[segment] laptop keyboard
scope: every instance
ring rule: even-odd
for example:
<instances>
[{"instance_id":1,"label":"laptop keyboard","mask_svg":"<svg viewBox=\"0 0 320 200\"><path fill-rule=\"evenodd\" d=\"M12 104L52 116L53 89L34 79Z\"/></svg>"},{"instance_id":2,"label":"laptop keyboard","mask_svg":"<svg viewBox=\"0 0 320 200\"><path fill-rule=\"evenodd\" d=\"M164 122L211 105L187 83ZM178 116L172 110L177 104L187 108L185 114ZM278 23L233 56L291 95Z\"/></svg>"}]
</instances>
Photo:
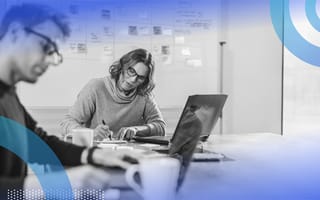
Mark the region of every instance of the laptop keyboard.
<instances>
[{"instance_id":1,"label":"laptop keyboard","mask_svg":"<svg viewBox=\"0 0 320 200\"><path fill-rule=\"evenodd\" d=\"M211 152L206 152L202 153L194 153L192 159L192 161L199 162L204 162L209 161L207 162L214 161L220 161L224 159L226 157L223 154Z\"/></svg>"}]
</instances>

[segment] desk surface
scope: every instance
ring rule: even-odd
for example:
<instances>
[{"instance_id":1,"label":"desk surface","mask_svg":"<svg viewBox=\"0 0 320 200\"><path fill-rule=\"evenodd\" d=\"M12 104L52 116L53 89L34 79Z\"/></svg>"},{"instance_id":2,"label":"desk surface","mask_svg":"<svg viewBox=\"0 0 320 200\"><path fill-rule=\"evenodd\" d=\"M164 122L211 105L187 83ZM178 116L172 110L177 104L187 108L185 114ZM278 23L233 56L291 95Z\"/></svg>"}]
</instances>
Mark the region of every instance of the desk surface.
<instances>
[{"instance_id":1,"label":"desk surface","mask_svg":"<svg viewBox=\"0 0 320 200\"><path fill-rule=\"evenodd\" d=\"M195 163L191 164L184 183L178 195L178 199L255 199L320 199L320 156L318 155L320 151L320 134L316 133L297 134L285 136L269 133L260 133L258 134L234 135L214 135L212 142L208 142L205 146L206 149L221 153L235 160L232 161ZM120 199L140 199L138 195L128 191L123 191Z\"/></svg>"}]
</instances>

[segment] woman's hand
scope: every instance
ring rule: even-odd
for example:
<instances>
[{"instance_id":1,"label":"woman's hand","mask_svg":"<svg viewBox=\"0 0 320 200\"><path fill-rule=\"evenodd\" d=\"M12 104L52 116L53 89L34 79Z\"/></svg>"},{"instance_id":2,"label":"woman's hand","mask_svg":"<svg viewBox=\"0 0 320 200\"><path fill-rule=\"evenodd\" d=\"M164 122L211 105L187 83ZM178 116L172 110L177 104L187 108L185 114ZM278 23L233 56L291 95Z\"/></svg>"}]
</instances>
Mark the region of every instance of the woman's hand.
<instances>
[{"instance_id":1,"label":"woman's hand","mask_svg":"<svg viewBox=\"0 0 320 200\"><path fill-rule=\"evenodd\" d=\"M97 126L94 130L94 140L96 140L100 141L106 138L111 138L113 134L114 133L110 130L108 125L103 125L101 124Z\"/></svg>"},{"instance_id":2,"label":"woman's hand","mask_svg":"<svg viewBox=\"0 0 320 200\"><path fill-rule=\"evenodd\" d=\"M114 137L115 139L126 140L131 140L134 136L138 136L142 137L145 136L149 136L150 134L150 128L146 125L141 125L143 126L139 126L125 127L121 128Z\"/></svg>"},{"instance_id":3,"label":"woman's hand","mask_svg":"<svg viewBox=\"0 0 320 200\"><path fill-rule=\"evenodd\" d=\"M134 127L124 127L122 128L121 128L118 132L116 136L116 139L121 140L130 140L135 136L138 131L138 128Z\"/></svg>"}]
</instances>

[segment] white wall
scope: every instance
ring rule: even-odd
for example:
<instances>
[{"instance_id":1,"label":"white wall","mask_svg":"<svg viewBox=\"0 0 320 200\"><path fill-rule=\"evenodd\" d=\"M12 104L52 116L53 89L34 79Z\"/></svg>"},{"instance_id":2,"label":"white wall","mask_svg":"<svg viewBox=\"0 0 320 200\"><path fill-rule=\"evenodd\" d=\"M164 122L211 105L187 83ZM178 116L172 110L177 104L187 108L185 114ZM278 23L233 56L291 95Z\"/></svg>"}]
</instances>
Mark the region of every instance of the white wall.
<instances>
[{"instance_id":1,"label":"white wall","mask_svg":"<svg viewBox=\"0 0 320 200\"><path fill-rule=\"evenodd\" d=\"M275 33L271 21L269 11L269 0L261 0L251 4L246 0L240 1L224 1L224 11L228 12L225 14L222 39L228 43L224 46L223 87L223 92L229 95L224 111L223 129L225 133L241 133L268 132L281 133L282 91L282 45Z\"/></svg>"}]
</instances>

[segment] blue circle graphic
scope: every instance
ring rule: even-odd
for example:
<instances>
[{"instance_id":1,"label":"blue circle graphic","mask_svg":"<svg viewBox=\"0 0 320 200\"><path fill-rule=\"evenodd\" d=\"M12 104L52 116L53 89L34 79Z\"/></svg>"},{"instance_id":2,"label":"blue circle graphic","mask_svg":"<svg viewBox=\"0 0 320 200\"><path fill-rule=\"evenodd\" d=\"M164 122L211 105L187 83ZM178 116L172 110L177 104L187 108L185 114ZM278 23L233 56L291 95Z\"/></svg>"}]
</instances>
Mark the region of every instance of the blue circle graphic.
<instances>
[{"instance_id":1,"label":"blue circle graphic","mask_svg":"<svg viewBox=\"0 0 320 200\"><path fill-rule=\"evenodd\" d=\"M277 0L270 0L270 12L274 28L278 36L288 50L296 56L302 60L308 63L316 66L320 66L320 47L317 46L305 40L295 28L290 16L289 0L285 0L281 1ZM306 0L306 6L305 11L306 9L308 19L312 25L315 29L320 30L320 22L319 18L316 14L315 6L316 4L316 0ZM283 35L283 31L285 31L285 38Z\"/></svg>"},{"instance_id":2,"label":"blue circle graphic","mask_svg":"<svg viewBox=\"0 0 320 200\"><path fill-rule=\"evenodd\" d=\"M47 144L36 134L30 130L18 123L10 119L0 116L0 131L1 135L0 146L10 151L15 154L26 163L33 171L37 177L40 183L46 199L52 199L56 195L54 189L63 190L63 196L67 199L74 199L72 188L69 181L68 177L60 161L55 154ZM54 165L56 169L60 172L53 175L44 176L42 168L36 165L29 165L34 162L41 164L47 164Z\"/></svg>"},{"instance_id":3,"label":"blue circle graphic","mask_svg":"<svg viewBox=\"0 0 320 200\"><path fill-rule=\"evenodd\" d=\"M306 14L309 21L314 28L319 32L320 32L320 19L316 12L316 0L308 0L307 2L306 0L305 7L306 5L305 10Z\"/></svg>"}]
</instances>

